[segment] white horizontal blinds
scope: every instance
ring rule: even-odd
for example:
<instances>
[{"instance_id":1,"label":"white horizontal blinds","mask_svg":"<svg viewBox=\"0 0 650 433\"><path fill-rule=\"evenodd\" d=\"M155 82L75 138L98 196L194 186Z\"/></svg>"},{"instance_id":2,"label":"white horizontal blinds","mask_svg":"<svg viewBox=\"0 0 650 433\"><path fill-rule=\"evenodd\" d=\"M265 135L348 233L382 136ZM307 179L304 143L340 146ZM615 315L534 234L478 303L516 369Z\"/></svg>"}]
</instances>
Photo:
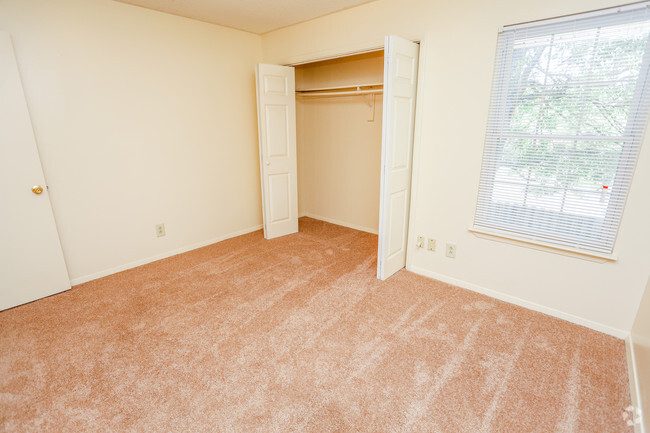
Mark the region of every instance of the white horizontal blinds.
<instances>
[{"instance_id":1,"label":"white horizontal blinds","mask_svg":"<svg viewBox=\"0 0 650 433\"><path fill-rule=\"evenodd\" d=\"M650 18L649 8L645 4L629 9L618 9L507 28L499 35L492 93L477 205L474 224L476 228L596 252L611 254L647 119L650 94L648 86Z\"/></svg>"}]
</instances>

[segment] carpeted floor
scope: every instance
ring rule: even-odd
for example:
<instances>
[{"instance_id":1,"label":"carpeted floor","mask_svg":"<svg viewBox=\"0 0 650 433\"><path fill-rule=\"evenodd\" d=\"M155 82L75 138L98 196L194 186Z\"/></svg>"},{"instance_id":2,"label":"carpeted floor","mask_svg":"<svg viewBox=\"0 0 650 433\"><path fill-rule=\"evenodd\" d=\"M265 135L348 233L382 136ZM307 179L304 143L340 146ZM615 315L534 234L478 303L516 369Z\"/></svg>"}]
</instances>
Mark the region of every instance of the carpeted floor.
<instances>
[{"instance_id":1,"label":"carpeted floor","mask_svg":"<svg viewBox=\"0 0 650 433\"><path fill-rule=\"evenodd\" d=\"M376 236L309 219L302 219L299 234L268 241L256 232L78 286L67 292L0 313L0 432L218 432L548 432L631 433L622 416L630 402L623 341L563 321L403 271L385 282L376 281Z\"/></svg>"}]
</instances>

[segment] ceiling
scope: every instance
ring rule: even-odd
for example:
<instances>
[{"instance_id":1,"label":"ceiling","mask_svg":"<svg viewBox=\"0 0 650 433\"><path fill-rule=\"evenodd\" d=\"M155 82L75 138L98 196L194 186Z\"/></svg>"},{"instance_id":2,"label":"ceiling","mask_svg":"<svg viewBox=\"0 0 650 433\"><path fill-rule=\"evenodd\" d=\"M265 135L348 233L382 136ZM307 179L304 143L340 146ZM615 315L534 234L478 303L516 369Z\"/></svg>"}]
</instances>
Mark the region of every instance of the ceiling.
<instances>
[{"instance_id":1,"label":"ceiling","mask_svg":"<svg viewBox=\"0 0 650 433\"><path fill-rule=\"evenodd\" d=\"M126 3L160 11L260 34L352 7L368 2L373 0L116 0Z\"/></svg>"}]
</instances>

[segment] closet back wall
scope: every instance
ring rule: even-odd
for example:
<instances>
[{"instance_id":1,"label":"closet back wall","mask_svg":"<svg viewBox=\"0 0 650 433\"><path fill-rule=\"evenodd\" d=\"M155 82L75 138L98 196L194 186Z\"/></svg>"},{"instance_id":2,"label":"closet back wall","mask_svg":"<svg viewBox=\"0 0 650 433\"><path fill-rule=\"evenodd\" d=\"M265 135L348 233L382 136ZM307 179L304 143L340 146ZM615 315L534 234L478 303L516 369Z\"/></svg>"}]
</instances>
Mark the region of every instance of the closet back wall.
<instances>
[{"instance_id":1,"label":"closet back wall","mask_svg":"<svg viewBox=\"0 0 650 433\"><path fill-rule=\"evenodd\" d=\"M11 33L21 75L68 269L74 284L261 226L261 215L254 70L254 64L261 59L261 36L107 0L4 0L0 2L0 28ZM154 224L165 223L167 236L156 238Z\"/></svg>"},{"instance_id":2,"label":"closet back wall","mask_svg":"<svg viewBox=\"0 0 650 433\"><path fill-rule=\"evenodd\" d=\"M305 215L370 232L377 233L378 224L382 121L382 95L375 95L374 121L369 121L371 114L371 96L365 95L326 97L298 97L296 106L297 128L299 215ZM303 89L378 83L383 83L383 51L304 65L296 67L296 89Z\"/></svg>"}]
</instances>

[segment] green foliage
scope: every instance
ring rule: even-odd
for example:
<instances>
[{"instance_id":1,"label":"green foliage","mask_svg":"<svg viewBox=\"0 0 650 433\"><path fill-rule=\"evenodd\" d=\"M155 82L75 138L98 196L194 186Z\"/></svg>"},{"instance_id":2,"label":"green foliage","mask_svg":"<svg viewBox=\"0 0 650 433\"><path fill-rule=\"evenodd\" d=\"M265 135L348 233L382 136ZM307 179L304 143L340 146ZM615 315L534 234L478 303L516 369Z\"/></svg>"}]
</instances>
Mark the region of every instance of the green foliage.
<instances>
[{"instance_id":1,"label":"green foliage","mask_svg":"<svg viewBox=\"0 0 650 433\"><path fill-rule=\"evenodd\" d=\"M605 28L580 32L577 38L567 38L560 34L525 40L519 44L515 42L511 63L511 74L509 78L506 112L499 166L509 168L511 175L517 176L533 187L528 192L539 196L557 193L557 188L598 192L605 185L612 185L625 146L630 104L635 95L638 77L648 38L648 27L624 34Z\"/></svg>"}]
</instances>

